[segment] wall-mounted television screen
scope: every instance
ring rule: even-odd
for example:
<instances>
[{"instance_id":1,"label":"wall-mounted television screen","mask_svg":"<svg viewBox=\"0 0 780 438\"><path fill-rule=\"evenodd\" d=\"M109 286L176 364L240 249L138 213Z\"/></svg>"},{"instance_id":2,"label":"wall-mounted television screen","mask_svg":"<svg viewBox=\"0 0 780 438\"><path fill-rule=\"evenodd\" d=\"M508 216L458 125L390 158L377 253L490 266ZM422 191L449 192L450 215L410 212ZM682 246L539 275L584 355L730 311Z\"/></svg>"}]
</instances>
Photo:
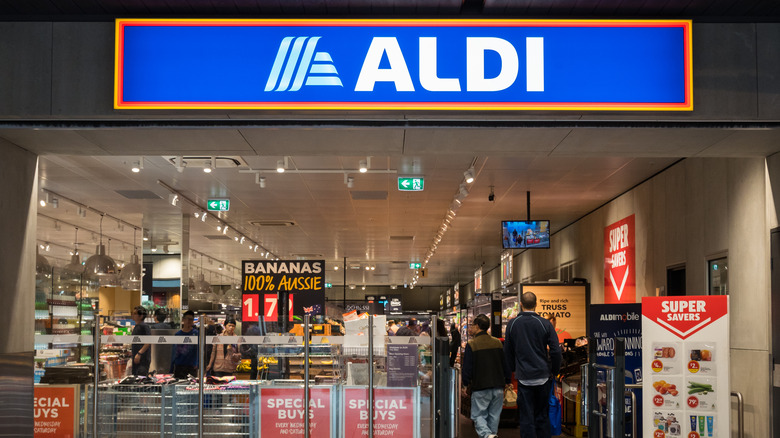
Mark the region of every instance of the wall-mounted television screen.
<instances>
[{"instance_id":1,"label":"wall-mounted television screen","mask_svg":"<svg viewBox=\"0 0 780 438\"><path fill-rule=\"evenodd\" d=\"M514 221L502 221L502 244L504 249L550 248L550 220L532 220L528 221L516 220Z\"/></svg>"}]
</instances>

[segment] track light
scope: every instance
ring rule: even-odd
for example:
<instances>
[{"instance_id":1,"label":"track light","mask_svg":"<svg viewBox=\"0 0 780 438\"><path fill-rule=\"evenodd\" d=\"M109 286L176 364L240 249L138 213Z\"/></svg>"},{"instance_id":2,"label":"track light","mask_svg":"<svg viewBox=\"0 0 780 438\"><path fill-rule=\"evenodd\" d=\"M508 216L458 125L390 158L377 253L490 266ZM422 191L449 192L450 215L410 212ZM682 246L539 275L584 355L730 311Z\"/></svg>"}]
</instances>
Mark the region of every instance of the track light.
<instances>
[{"instance_id":1,"label":"track light","mask_svg":"<svg viewBox=\"0 0 780 438\"><path fill-rule=\"evenodd\" d=\"M216 165L216 157L212 156L210 159L205 162L203 170L206 173L211 173L214 167L215 169Z\"/></svg>"},{"instance_id":2,"label":"track light","mask_svg":"<svg viewBox=\"0 0 780 438\"><path fill-rule=\"evenodd\" d=\"M46 205L46 201L43 199L40 200L40 205L41 207L45 207Z\"/></svg>"},{"instance_id":3,"label":"track light","mask_svg":"<svg viewBox=\"0 0 780 438\"><path fill-rule=\"evenodd\" d=\"M245 240L245 238L243 235L240 239L240 242L238 243L243 244Z\"/></svg>"},{"instance_id":4,"label":"track light","mask_svg":"<svg viewBox=\"0 0 780 438\"><path fill-rule=\"evenodd\" d=\"M205 212L203 212L201 217L201 221L204 222L205 222L207 217L207 213Z\"/></svg>"},{"instance_id":5,"label":"track light","mask_svg":"<svg viewBox=\"0 0 780 438\"><path fill-rule=\"evenodd\" d=\"M473 183L475 177L474 172L474 168L472 167L465 172L464 173L465 182L469 184Z\"/></svg>"},{"instance_id":6,"label":"track light","mask_svg":"<svg viewBox=\"0 0 780 438\"><path fill-rule=\"evenodd\" d=\"M224 235L226 235L227 232L229 227L226 224L223 228L222 233Z\"/></svg>"},{"instance_id":7,"label":"track light","mask_svg":"<svg viewBox=\"0 0 780 438\"><path fill-rule=\"evenodd\" d=\"M259 184L260 188L265 188L266 186L266 177L262 176L264 177L259 177Z\"/></svg>"},{"instance_id":8,"label":"track light","mask_svg":"<svg viewBox=\"0 0 780 438\"><path fill-rule=\"evenodd\" d=\"M85 218L86 216L86 209L80 206L78 208L78 214L81 218Z\"/></svg>"},{"instance_id":9,"label":"track light","mask_svg":"<svg viewBox=\"0 0 780 438\"><path fill-rule=\"evenodd\" d=\"M143 159L140 159L133 162L131 167L131 171L134 173L139 173L143 167Z\"/></svg>"},{"instance_id":10,"label":"track light","mask_svg":"<svg viewBox=\"0 0 780 438\"><path fill-rule=\"evenodd\" d=\"M284 160L278 160L277 163L277 169L276 169L278 173L284 173L286 169L285 163Z\"/></svg>"},{"instance_id":11,"label":"track light","mask_svg":"<svg viewBox=\"0 0 780 438\"><path fill-rule=\"evenodd\" d=\"M348 188L353 188L354 184L354 178L345 174L344 175L344 181Z\"/></svg>"},{"instance_id":12,"label":"track light","mask_svg":"<svg viewBox=\"0 0 780 438\"><path fill-rule=\"evenodd\" d=\"M359 172L362 173L366 173L368 169L368 164L367 160L360 160L359 165Z\"/></svg>"},{"instance_id":13,"label":"track light","mask_svg":"<svg viewBox=\"0 0 780 438\"><path fill-rule=\"evenodd\" d=\"M52 198L50 204L52 208L57 209L58 207L58 198L54 197L56 198Z\"/></svg>"},{"instance_id":14,"label":"track light","mask_svg":"<svg viewBox=\"0 0 780 438\"><path fill-rule=\"evenodd\" d=\"M178 194L169 194L169 201L172 206L177 206L179 199L179 198Z\"/></svg>"}]
</instances>

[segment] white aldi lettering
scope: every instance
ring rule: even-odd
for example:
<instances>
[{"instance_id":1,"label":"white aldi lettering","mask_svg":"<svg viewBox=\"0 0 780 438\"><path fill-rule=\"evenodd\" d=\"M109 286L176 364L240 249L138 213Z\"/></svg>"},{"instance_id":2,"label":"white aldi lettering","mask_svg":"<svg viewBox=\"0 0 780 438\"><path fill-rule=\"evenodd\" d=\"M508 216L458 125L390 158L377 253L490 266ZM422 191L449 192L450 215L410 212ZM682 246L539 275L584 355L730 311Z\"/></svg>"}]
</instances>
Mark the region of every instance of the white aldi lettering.
<instances>
[{"instance_id":1,"label":"white aldi lettering","mask_svg":"<svg viewBox=\"0 0 780 438\"><path fill-rule=\"evenodd\" d=\"M466 91L494 92L507 89L515 83L519 70L519 60L517 51L514 45L505 39L490 37L471 37L466 39ZM411 92L415 91L410 71L398 41L396 37L374 37L369 47L355 87L355 91L373 92L376 82L392 82L398 92ZM420 37L419 42L419 70L418 75L420 83L425 90L437 92L461 92L460 78L439 78L437 72L437 37ZM526 91L544 91L544 38L528 37L526 41L526 62L527 68ZM501 58L501 71L495 76L487 79L485 69L486 52L495 52ZM380 63L385 56L389 62L390 68L380 68Z\"/></svg>"}]
</instances>

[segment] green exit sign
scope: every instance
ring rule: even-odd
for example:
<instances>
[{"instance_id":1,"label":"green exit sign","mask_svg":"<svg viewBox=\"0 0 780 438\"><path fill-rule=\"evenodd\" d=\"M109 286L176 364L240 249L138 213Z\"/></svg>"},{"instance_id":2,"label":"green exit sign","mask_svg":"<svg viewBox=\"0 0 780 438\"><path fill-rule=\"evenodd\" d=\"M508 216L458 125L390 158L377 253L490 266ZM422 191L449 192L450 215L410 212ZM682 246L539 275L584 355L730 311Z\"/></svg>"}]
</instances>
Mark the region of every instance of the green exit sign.
<instances>
[{"instance_id":1,"label":"green exit sign","mask_svg":"<svg viewBox=\"0 0 780 438\"><path fill-rule=\"evenodd\" d=\"M423 177L398 177L398 191L424 191L424 181Z\"/></svg>"},{"instance_id":2,"label":"green exit sign","mask_svg":"<svg viewBox=\"0 0 780 438\"><path fill-rule=\"evenodd\" d=\"M332 288L332 283L325 283L325 287L328 288Z\"/></svg>"},{"instance_id":3,"label":"green exit sign","mask_svg":"<svg viewBox=\"0 0 780 438\"><path fill-rule=\"evenodd\" d=\"M411 268L409 269L420 269L421 267L421 263L410 263L409 267Z\"/></svg>"},{"instance_id":4,"label":"green exit sign","mask_svg":"<svg viewBox=\"0 0 780 438\"><path fill-rule=\"evenodd\" d=\"M207 207L208 211L229 211L229 207L230 203L229 199L209 199L207 203Z\"/></svg>"}]
</instances>

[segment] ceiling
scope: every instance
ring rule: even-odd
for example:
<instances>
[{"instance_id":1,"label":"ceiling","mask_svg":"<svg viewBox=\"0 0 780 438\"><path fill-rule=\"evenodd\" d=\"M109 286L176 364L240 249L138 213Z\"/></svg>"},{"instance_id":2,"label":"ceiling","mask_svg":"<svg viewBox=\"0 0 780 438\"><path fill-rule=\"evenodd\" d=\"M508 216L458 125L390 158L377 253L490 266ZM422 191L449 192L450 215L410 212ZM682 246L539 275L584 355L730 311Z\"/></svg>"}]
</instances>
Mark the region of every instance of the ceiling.
<instances>
[{"instance_id":1,"label":"ceiling","mask_svg":"<svg viewBox=\"0 0 780 438\"><path fill-rule=\"evenodd\" d=\"M429 275L418 284L442 286L471 282L475 268L493 269L500 263L500 220L528 218L527 195L530 191L530 217L550 220L553 234L684 157L767 156L780 150L780 135L777 130L610 128L339 128L293 128L181 129L0 129L0 137L40 155L40 187L59 196L58 208L39 207L39 244L50 244L48 255L54 263L65 264L78 226L82 257L91 254L99 238L99 214L91 210L82 218L74 201L111 216L103 219L104 244L111 238L109 255L127 262L134 242L132 224L148 230L151 238L142 251L151 255L151 245L179 253L182 239L182 216L190 218L190 248L209 257L193 260L194 274L202 268L213 282L228 282L239 273L217 269L221 263L238 268L242 260L263 259L264 249L282 259L325 259L328 267L327 282L344 285L342 265L348 264L346 284L401 285L413 281L409 262L423 262L472 162L477 177L427 266ZM205 223L194 217L213 198L230 198L230 210L218 217L230 226L226 236L217 230L217 218L210 215ZM425 176L423 192L398 192L397 177L404 175ZM211 154L227 158L210 175L201 171ZM174 165L177 155L190 156L180 173ZM276 173L276 163L288 157L288 173ZM357 172L359 161L370 159L370 173ZM130 172L131 163L144 157L140 173ZM173 192L181 196L176 207L169 202ZM265 189L256 183L257 173L265 177ZM345 175L354 178L352 189L345 184ZM249 247L250 242L260 245L257 252ZM243 236L246 240L242 246L235 238ZM285 221L291 226L272 226ZM124 155L134 149L138 155Z\"/></svg>"},{"instance_id":2,"label":"ceiling","mask_svg":"<svg viewBox=\"0 0 780 438\"><path fill-rule=\"evenodd\" d=\"M632 18L688 18L700 21L776 21L780 16L780 3L768 0L601 0L585 1L563 0L318 0L51 0L0 0L0 16L11 19L80 20L104 20L116 17L174 17L291 16L361 16L424 16L528 18L587 17L607 18L611 17Z\"/></svg>"},{"instance_id":3,"label":"ceiling","mask_svg":"<svg viewBox=\"0 0 780 438\"><path fill-rule=\"evenodd\" d=\"M0 138L40 155L40 186L58 196L58 208L39 207L38 238L51 262L65 264L78 227L82 257L90 255L100 238L100 212L106 213L102 229L111 257L127 261L142 233L133 236L133 225L150 233L143 252L181 251L183 216L190 218L190 246L199 256L191 262L196 272L204 270L213 282L227 282L238 274L218 266L240 266L241 260L262 258L263 249L282 259L307 258L326 259L328 269L326 281L343 285L345 259L348 266L346 284L402 285L413 280L409 262L423 262L471 163L478 176L429 262L428 275L418 284L444 286L472 281L475 268L493 269L500 262L500 220L534 218L551 220L553 234L684 157L768 156L780 150L780 135L776 129L743 129L726 126L644 122L599 122L598 116L583 124L578 116L557 115L555 123L547 123L544 114L505 124L496 116L469 115L462 128L458 116L358 114L326 116L323 123L307 120L308 113L295 114L293 123L267 114L256 119L214 118L197 116L163 116L172 123L136 120L73 123L66 121L3 125ZM761 0L483 0L100 0L0 0L0 20L106 21L119 17L363 17L656 18L686 18L698 21L763 22L780 20L780 2ZM230 210L219 217L231 228L226 236L217 231L217 219L210 215L205 223L194 217L210 198L230 198ZM191 158L180 173L168 158L178 155L196 157L235 157L240 166L220 167L210 174L202 172L204 158ZM396 178L403 175L425 176L424 192L399 193ZM236 233L261 246L257 252L235 241ZM372 173L356 172L359 161L370 156ZM286 156L291 172L276 174L276 162ZM144 157L141 173L130 172L131 163ZM169 201L174 190L183 198L175 207ZM256 184L256 172L266 177L265 189ZM83 218L78 214L77 203L91 208ZM355 179L351 188L345 184L345 174ZM270 226L272 221L292 223L288 226Z\"/></svg>"}]
</instances>

